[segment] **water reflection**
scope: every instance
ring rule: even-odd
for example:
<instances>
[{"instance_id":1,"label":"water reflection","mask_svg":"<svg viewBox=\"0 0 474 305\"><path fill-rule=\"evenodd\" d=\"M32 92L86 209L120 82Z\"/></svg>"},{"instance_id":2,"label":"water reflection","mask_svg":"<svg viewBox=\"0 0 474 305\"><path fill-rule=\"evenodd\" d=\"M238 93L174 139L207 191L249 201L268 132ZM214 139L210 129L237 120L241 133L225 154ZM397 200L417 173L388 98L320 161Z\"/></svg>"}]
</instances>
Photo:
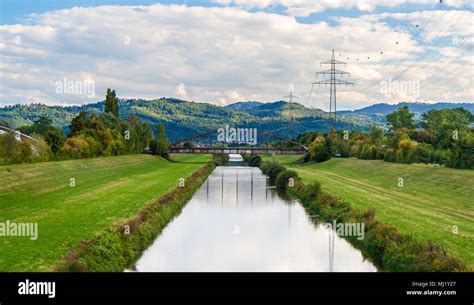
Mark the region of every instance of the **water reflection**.
<instances>
[{"instance_id":1,"label":"water reflection","mask_svg":"<svg viewBox=\"0 0 474 305\"><path fill-rule=\"evenodd\" d=\"M315 225L300 204L294 201L285 201L278 196L275 191L267 186L267 179L258 168L244 167L218 167L185 207L180 215L169 224L136 264L137 271L376 271L375 267L363 258L360 252L323 225Z\"/></svg>"}]
</instances>

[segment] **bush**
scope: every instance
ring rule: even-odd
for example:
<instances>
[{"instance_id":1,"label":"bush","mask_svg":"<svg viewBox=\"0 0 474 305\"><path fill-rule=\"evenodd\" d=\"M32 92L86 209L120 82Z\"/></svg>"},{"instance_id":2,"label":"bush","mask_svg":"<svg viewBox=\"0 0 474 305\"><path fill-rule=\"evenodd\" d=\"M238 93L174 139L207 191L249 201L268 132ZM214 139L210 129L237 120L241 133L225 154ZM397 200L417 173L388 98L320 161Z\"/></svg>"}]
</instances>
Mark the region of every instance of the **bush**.
<instances>
[{"instance_id":1,"label":"bush","mask_svg":"<svg viewBox=\"0 0 474 305\"><path fill-rule=\"evenodd\" d=\"M350 152L349 153L350 157L354 157L358 158L360 154L360 147L361 147L360 145L356 143L357 144L353 144L350 148Z\"/></svg>"},{"instance_id":2,"label":"bush","mask_svg":"<svg viewBox=\"0 0 474 305\"><path fill-rule=\"evenodd\" d=\"M289 186L289 182L291 178L295 178L298 176L296 172L291 170L284 170L277 175L275 186L276 184L277 189L284 190L286 190Z\"/></svg>"},{"instance_id":3,"label":"bush","mask_svg":"<svg viewBox=\"0 0 474 305\"><path fill-rule=\"evenodd\" d=\"M386 250L383 259L384 265L388 270L396 272L446 272L461 271L465 270L465 266L456 258L448 255L442 246L429 241L423 243L415 240L410 237L406 237L401 243L392 243Z\"/></svg>"},{"instance_id":4,"label":"bush","mask_svg":"<svg viewBox=\"0 0 474 305\"><path fill-rule=\"evenodd\" d=\"M433 153L432 157L433 163L437 163L442 165L446 165L448 163L448 159L449 151L445 150L434 150Z\"/></svg>"},{"instance_id":5,"label":"bush","mask_svg":"<svg viewBox=\"0 0 474 305\"><path fill-rule=\"evenodd\" d=\"M248 160L248 165L254 167L260 167L260 166L262 162L262 158L258 155L252 155Z\"/></svg>"},{"instance_id":6,"label":"bush","mask_svg":"<svg viewBox=\"0 0 474 305\"><path fill-rule=\"evenodd\" d=\"M342 141L338 142L338 149L337 149L340 155L340 157L345 158L350 157L350 154L351 146L349 142L349 141L345 140L347 141Z\"/></svg>"},{"instance_id":7,"label":"bush","mask_svg":"<svg viewBox=\"0 0 474 305\"><path fill-rule=\"evenodd\" d=\"M418 145L417 145L415 149L411 150L408 156L409 161L414 163L418 162L419 163L430 163L432 162L432 158L433 150L431 145L423 143L422 143Z\"/></svg>"},{"instance_id":8,"label":"bush","mask_svg":"<svg viewBox=\"0 0 474 305\"><path fill-rule=\"evenodd\" d=\"M268 175L268 171L270 167L270 162L268 161L266 161L261 163L260 168L262 172L264 175Z\"/></svg>"},{"instance_id":9,"label":"bush","mask_svg":"<svg viewBox=\"0 0 474 305\"><path fill-rule=\"evenodd\" d=\"M268 169L268 174L271 186L272 185L274 185L277 177L279 173L285 171L285 167L282 165L278 163L271 163Z\"/></svg>"},{"instance_id":10,"label":"bush","mask_svg":"<svg viewBox=\"0 0 474 305\"><path fill-rule=\"evenodd\" d=\"M390 148L385 151L384 157L384 161L389 162L396 162L396 152L395 150Z\"/></svg>"},{"instance_id":11,"label":"bush","mask_svg":"<svg viewBox=\"0 0 474 305\"><path fill-rule=\"evenodd\" d=\"M418 144L416 141L413 141L409 139L404 139L399 142L399 151L398 149L399 154L397 156L397 161L401 163L410 163L410 161L411 161L409 157L416 148Z\"/></svg>"},{"instance_id":12,"label":"bush","mask_svg":"<svg viewBox=\"0 0 474 305\"><path fill-rule=\"evenodd\" d=\"M319 200L322 194L321 184L317 181L315 181L309 184L303 184L301 188L300 189L300 194L301 196L304 201L315 200Z\"/></svg>"},{"instance_id":13,"label":"bush","mask_svg":"<svg viewBox=\"0 0 474 305\"><path fill-rule=\"evenodd\" d=\"M63 154L68 158L83 158L92 157L100 155L101 149L101 144L93 138L83 135L73 136L74 137L67 138L62 149Z\"/></svg>"},{"instance_id":14,"label":"bush","mask_svg":"<svg viewBox=\"0 0 474 305\"><path fill-rule=\"evenodd\" d=\"M376 153L375 146L370 144L364 144L362 147L359 158L361 159L372 160L376 158Z\"/></svg>"},{"instance_id":15,"label":"bush","mask_svg":"<svg viewBox=\"0 0 474 305\"><path fill-rule=\"evenodd\" d=\"M228 164L229 160L229 155L227 154L214 154L213 157L214 164L217 166L223 166L227 164Z\"/></svg>"},{"instance_id":16,"label":"bush","mask_svg":"<svg viewBox=\"0 0 474 305\"><path fill-rule=\"evenodd\" d=\"M376 222L371 225L370 229L367 229L365 234L366 250L373 258L377 259L377 264L382 264L386 249L391 245L398 242L401 237L398 231L395 227L384 224L379 222Z\"/></svg>"},{"instance_id":17,"label":"bush","mask_svg":"<svg viewBox=\"0 0 474 305\"><path fill-rule=\"evenodd\" d=\"M386 146L384 145L380 146L377 146L375 149L375 158L379 160L383 160L385 155L386 150Z\"/></svg>"}]
</instances>

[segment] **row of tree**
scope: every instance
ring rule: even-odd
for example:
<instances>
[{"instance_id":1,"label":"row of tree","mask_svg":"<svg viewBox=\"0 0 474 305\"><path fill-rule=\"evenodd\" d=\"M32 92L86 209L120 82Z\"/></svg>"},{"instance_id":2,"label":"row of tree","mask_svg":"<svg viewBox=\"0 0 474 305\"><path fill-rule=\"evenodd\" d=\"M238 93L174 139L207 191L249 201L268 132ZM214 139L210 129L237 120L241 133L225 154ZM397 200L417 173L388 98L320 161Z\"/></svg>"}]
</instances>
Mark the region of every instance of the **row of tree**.
<instances>
[{"instance_id":1,"label":"row of tree","mask_svg":"<svg viewBox=\"0 0 474 305\"><path fill-rule=\"evenodd\" d=\"M382 129L374 126L367 133L356 131L337 131L332 129L327 133L310 132L299 135L297 140L310 149L309 159L321 162L329 159L334 156L343 157L354 157L362 159L382 159L389 162L408 163L435 163L457 168L474 169L474 130L468 126L473 120L473 115L467 110L463 108L436 110L430 110L422 115L421 121L417 124L414 118L414 114L409 111L408 107L404 107L386 116L390 132L385 133Z\"/></svg>"},{"instance_id":2,"label":"row of tree","mask_svg":"<svg viewBox=\"0 0 474 305\"><path fill-rule=\"evenodd\" d=\"M0 135L0 163L8 164L54 160L72 159L102 156L113 156L126 154L141 153L147 150L164 157L168 157L168 145L164 128L160 123L157 127L157 137L154 139L151 125L147 122L142 122L135 116L131 116L124 120L119 117L118 99L114 90L108 89L106 95L104 113L97 115L85 112L79 113L71 122L69 135L65 136L62 130L53 126L51 120L45 117L41 117L28 126L22 126L16 130L31 137L35 140L19 137L17 133L7 132Z\"/></svg>"}]
</instances>

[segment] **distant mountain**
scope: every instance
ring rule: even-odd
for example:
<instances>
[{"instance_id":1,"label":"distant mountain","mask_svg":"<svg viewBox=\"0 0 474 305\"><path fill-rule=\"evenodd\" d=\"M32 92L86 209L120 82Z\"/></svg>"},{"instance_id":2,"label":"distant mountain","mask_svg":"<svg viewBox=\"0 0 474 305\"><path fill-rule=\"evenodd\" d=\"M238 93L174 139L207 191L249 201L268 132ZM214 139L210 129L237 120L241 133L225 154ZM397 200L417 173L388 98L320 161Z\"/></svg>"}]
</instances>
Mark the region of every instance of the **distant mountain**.
<instances>
[{"instance_id":1,"label":"distant mountain","mask_svg":"<svg viewBox=\"0 0 474 305\"><path fill-rule=\"evenodd\" d=\"M141 120L150 122L155 130L156 123L162 123L166 128L167 135L172 142L189 136L223 127L227 124L236 127L248 127L277 134L285 137L294 138L300 133L308 131L327 131L332 124L328 114L318 109L307 108L300 104L280 101L271 103L250 102L236 103L240 106L230 106L223 107L205 103L200 103L168 98L163 98L154 100L132 99L119 99L119 108L120 116L125 119L134 114ZM54 125L62 128L67 134L69 127L70 121L81 111L99 114L103 112L104 106L102 102L79 106L62 107L58 106L48 106L41 104L17 105L0 108L0 118L5 120L14 127L31 124L42 115L52 119ZM337 128L351 130L355 129L366 130L375 121L353 117L343 116L338 119ZM232 109L236 107L240 109Z\"/></svg>"},{"instance_id":2,"label":"distant mountain","mask_svg":"<svg viewBox=\"0 0 474 305\"><path fill-rule=\"evenodd\" d=\"M266 103L258 102L239 102L223 107L211 104L194 102L171 98L162 98L153 100L133 99L123 99L119 100L120 115L124 120L133 114L143 121L148 121L155 127L158 122L165 125L168 137L172 141L203 132L216 129L227 125L239 127L250 127L287 137L294 138L300 133L308 131L327 131L332 126L332 122L327 113L319 109L309 108L297 103L291 103L280 101ZM30 124L41 116L45 116L52 119L54 125L61 128L68 134L70 121L80 112L84 111L96 114L102 113L104 109L103 101L81 106L49 106L41 104L17 105L0 108L0 119L6 120L11 126L16 127ZM474 104L465 103L463 104L445 103L429 104L419 103L400 103L396 105L378 104L351 111L338 111L337 129L356 130L367 130L372 123L384 127L386 120L386 115L405 105L419 118L421 113L434 109L442 109L458 107L463 107L474 113Z\"/></svg>"},{"instance_id":3,"label":"distant mountain","mask_svg":"<svg viewBox=\"0 0 474 305\"><path fill-rule=\"evenodd\" d=\"M375 104L370 106L355 110L349 111L340 111L337 113L343 114L358 113L362 113L372 115L386 115L393 112L402 107L407 106L411 112L421 114L433 109L439 110L442 109L450 109L455 108L462 107L468 110L472 113L474 113L474 103L437 103L433 104L425 103L416 103L402 102L395 105L383 103Z\"/></svg>"},{"instance_id":4,"label":"distant mountain","mask_svg":"<svg viewBox=\"0 0 474 305\"><path fill-rule=\"evenodd\" d=\"M250 110L263 104L265 103L253 101L249 101L247 102L238 102L224 106L227 108L235 110Z\"/></svg>"}]
</instances>

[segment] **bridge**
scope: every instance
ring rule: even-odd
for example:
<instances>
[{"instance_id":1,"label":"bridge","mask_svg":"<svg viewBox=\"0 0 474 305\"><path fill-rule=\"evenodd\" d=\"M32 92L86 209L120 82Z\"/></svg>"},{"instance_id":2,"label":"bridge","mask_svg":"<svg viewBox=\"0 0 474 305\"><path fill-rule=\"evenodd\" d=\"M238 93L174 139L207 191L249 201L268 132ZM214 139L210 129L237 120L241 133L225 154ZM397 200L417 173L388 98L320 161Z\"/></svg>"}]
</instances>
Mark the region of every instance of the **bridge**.
<instances>
[{"instance_id":1,"label":"bridge","mask_svg":"<svg viewBox=\"0 0 474 305\"><path fill-rule=\"evenodd\" d=\"M221 147L213 145L207 146L202 146L196 147L193 143L193 147L188 148L183 146L184 143L189 142L197 138L218 134L217 131L210 131L188 137L170 144L169 152L175 154L269 154L292 155L306 155L308 152L308 148L295 141L281 136L266 132L261 131L257 131L258 135L275 138L284 141L293 145L293 148L278 148L268 147L268 142L264 147L250 146L246 146L224 147L224 145ZM225 144L228 142L219 142L219 144Z\"/></svg>"},{"instance_id":2,"label":"bridge","mask_svg":"<svg viewBox=\"0 0 474 305\"><path fill-rule=\"evenodd\" d=\"M0 134L8 133L12 133L15 134L15 137L17 141L21 141L19 140L24 139L30 140L36 142L38 142L39 141L30 136L22 133L17 130L12 129L4 126L0 126Z\"/></svg>"}]
</instances>

